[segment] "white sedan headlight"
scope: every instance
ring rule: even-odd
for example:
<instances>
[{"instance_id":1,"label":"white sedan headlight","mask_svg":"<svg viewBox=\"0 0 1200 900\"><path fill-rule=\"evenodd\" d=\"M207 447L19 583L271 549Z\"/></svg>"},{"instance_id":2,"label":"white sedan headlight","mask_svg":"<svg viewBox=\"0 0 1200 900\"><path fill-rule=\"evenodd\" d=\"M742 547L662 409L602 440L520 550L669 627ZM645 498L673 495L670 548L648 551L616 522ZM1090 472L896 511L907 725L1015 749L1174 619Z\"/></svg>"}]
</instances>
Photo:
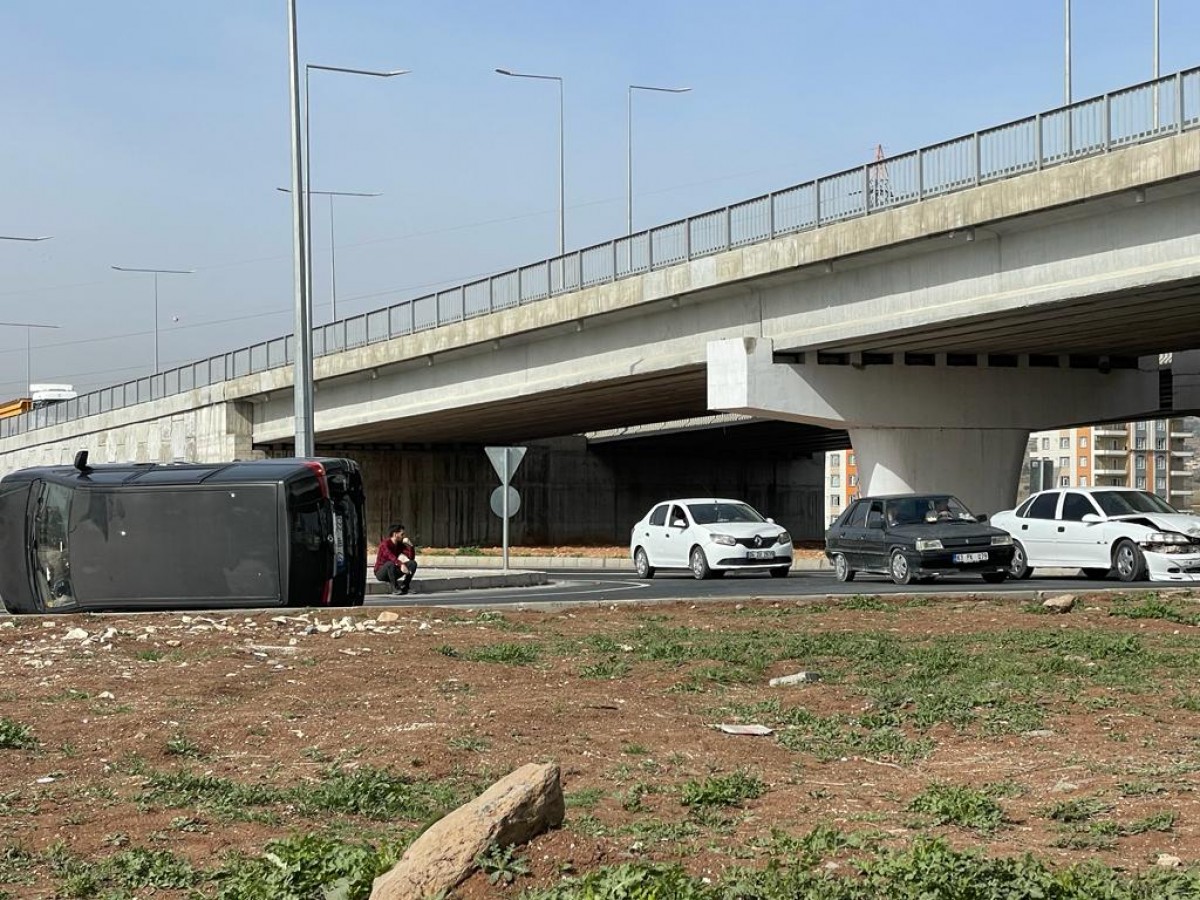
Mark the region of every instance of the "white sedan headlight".
<instances>
[{"instance_id":1,"label":"white sedan headlight","mask_svg":"<svg viewBox=\"0 0 1200 900\"><path fill-rule=\"evenodd\" d=\"M719 533L710 533L710 539L713 543L725 546L736 546L736 540L733 536Z\"/></svg>"},{"instance_id":2,"label":"white sedan headlight","mask_svg":"<svg viewBox=\"0 0 1200 900\"><path fill-rule=\"evenodd\" d=\"M787 531L783 531L778 535L777 540L777 544L791 544L792 540L790 535Z\"/></svg>"},{"instance_id":3,"label":"white sedan headlight","mask_svg":"<svg viewBox=\"0 0 1200 900\"><path fill-rule=\"evenodd\" d=\"M1013 541L1011 535L1005 534L1003 535L995 535L991 537L991 546L1005 546L1012 545Z\"/></svg>"},{"instance_id":4,"label":"white sedan headlight","mask_svg":"<svg viewBox=\"0 0 1200 900\"><path fill-rule=\"evenodd\" d=\"M1190 539L1183 534L1167 532L1156 532L1148 535L1142 539L1142 543L1151 543L1156 544L1171 543L1176 544L1191 543Z\"/></svg>"},{"instance_id":5,"label":"white sedan headlight","mask_svg":"<svg viewBox=\"0 0 1200 900\"><path fill-rule=\"evenodd\" d=\"M944 549L942 542L938 539L917 539L915 544L917 551L921 552Z\"/></svg>"}]
</instances>

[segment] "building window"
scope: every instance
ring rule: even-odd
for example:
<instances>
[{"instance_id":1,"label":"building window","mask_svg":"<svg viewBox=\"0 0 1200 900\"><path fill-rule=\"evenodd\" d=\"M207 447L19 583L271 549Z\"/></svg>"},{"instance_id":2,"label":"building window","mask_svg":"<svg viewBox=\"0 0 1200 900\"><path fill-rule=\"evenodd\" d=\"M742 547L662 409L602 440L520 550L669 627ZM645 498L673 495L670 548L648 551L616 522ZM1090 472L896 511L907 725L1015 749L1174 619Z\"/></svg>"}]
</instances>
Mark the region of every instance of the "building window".
<instances>
[{"instance_id":1,"label":"building window","mask_svg":"<svg viewBox=\"0 0 1200 900\"><path fill-rule=\"evenodd\" d=\"M1146 466L1146 460L1144 456L1138 455L1135 463L1136 469L1141 470L1145 470Z\"/></svg>"},{"instance_id":2,"label":"building window","mask_svg":"<svg viewBox=\"0 0 1200 900\"><path fill-rule=\"evenodd\" d=\"M1031 437L1028 443L1028 449L1031 453L1036 451L1038 447L1037 438Z\"/></svg>"},{"instance_id":3,"label":"building window","mask_svg":"<svg viewBox=\"0 0 1200 900\"><path fill-rule=\"evenodd\" d=\"M1060 486L1064 487L1068 487L1070 483L1070 479L1068 475L1060 476Z\"/></svg>"},{"instance_id":4,"label":"building window","mask_svg":"<svg viewBox=\"0 0 1200 900\"><path fill-rule=\"evenodd\" d=\"M1146 430L1146 421L1139 421L1135 423L1135 431L1144 433Z\"/></svg>"},{"instance_id":5,"label":"building window","mask_svg":"<svg viewBox=\"0 0 1200 900\"><path fill-rule=\"evenodd\" d=\"M1135 485L1136 488L1145 490L1146 484L1146 479L1144 475L1136 476Z\"/></svg>"},{"instance_id":6,"label":"building window","mask_svg":"<svg viewBox=\"0 0 1200 900\"><path fill-rule=\"evenodd\" d=\"M1146 450L1146 437L1135 437L1135 449L1140 450Z\"/></svg>"},{"instance_id":7,"label":"building window","mask_svg":"<svg viewBox=\"0 0 1200 900\"><path fill-rule=\"evenodd\" d=\"M1079 457L1079 461L1078 464L1079 468L1088 468L1088 456L1084 455Z\"/></svg>"},{"instance_id":8,"label":"building window","mask_svg":"<svg viewBox=\"0 0 1200 900\"><path fill-rule=\"evenodd\" d=\"M830 506L835 507L839 506L841 501L840 495L836 494L831 494L829 500Z\"/></svg>"},{"instance_id":9,"label":"building window","mask_svg":"<svg viewBox=\"0 0 1200 900\"><path fill-rule=\"evenodd\" d=\"M830 476L830 488L840 488L840 475L835 474Z\"/></svg>"},{"instance_id":10,"label":"building window","mask_svg":"<svg viewBox=\"0 0 1200 900\"><path fill-rule=\"evenodd\" d=\"M1062 469L1067 469L1070 465L1070 457L1063 456L1059 458L1059 467Z\"/></svg>"},{"instance_id":11,"label":"building window","mask_svg":"<svg viewBox=\"0 0 1200 900\"><path fill-rule=\"evenodd\" d=\"M1087 436L1080 436L1078 440L1078 445L1080 449L1087 449L1089 445L1089 440Z\"/></svg>"},{"instance_id":12,"label":"building window","mask_svg":"<svg viewBox=\"0 0 1200 900\"><path fill-rule=\"evenodd\" d=\"M1162 437L1158 437L1155 441L1155 450L1162 450L1166 449L1166 439Z\"/></svg>"},{"instance_id":13,"label":"building window","mask_svg":"<svg viewBox=\"0 0 1200 900\"><path fill-rule=\"evenodd\" d=\"M856 466L856 458L855 454L851 453L848 457L848 466Z\"/></svg>"},{"instance_id":14,"label":"building window","mask_svg":"<svg viewBox=\"0 0 1200 900\"><path fill-rule=\"evenodd\" d=\"M829 462L830 468L840 468L841 460L841 453L834 453L830 455Z\"/></svg>"},{"instance_id":15,"label":"building window","mask_svg":"<svg viewBox=\"0 0 1200 900\"><path fill-rule=\"evenodd\" d=\"M1041 450L1048 450L1050 446L1050 439L1046 437L1042 437Z\"/></svg>"},{"instance_id":16,"label":"building window","mask_svg":"<svg viewBox=\"0 0 1200 900\"><path fill-rule=\"evenodd\" d=\"M1078 486L1083 487L1088 487L1088 476L1080 476L1078 479Z\"/></svg>"},{"instance_id":17,"label":"building window","mask_svg":"<svg viewBox=\"0 0 1200 900\"><path fill-rule=\"evenodd\" d=\"M1166 433L1166 420L1157 420L1155 424L1155 431L1159 433Z\"/></svg>"},{"instance_id":18,"label":"building window","mask_svg":"<svg viewBox=\"0 0 1200 900\"><path fill-rule=\"evenodd\" d=\"M1156 490L1160 492L1166 489L1166 477L1156 477L1155 482Z\"/></svg>"},{"instance_id":19,"label":"building window","mask_svg":"<svg viewBox=\"0 0 1200 900\"><path fill-rule=\"evenodd\" d=\"M1155 459L1155 465L1156 469L1161 470L1166 469L1165 455L1161 454L1156 454Z\"/></svg>"},{"instance_id":20,"label":"building window","mask_svg":"<svg viewBox=\"0 0 1200 900\"><path fill-rule=\"evenodd\" d=\"M1070 437L1061 437L1059 441L1059 449L1070 449Z\"/></svg>"},{"instance_id":21,"label":"building window","mask_svg":"<svg viewBox=\"0 0 1200 900\"><path fill-rule=\"evenodd\" d=\"M850 474L848 477L848 486L852 487L857 486L858 482L856 474Z\"/></svg>"}]
</instances>

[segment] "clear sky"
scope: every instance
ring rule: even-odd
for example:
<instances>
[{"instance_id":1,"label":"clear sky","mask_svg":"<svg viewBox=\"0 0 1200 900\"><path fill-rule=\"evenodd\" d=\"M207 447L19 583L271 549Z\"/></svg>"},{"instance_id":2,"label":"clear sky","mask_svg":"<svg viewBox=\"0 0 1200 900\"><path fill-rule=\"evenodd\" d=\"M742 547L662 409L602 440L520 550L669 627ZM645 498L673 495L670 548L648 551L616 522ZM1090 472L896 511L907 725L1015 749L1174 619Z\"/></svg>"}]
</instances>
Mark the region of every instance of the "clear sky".
<instances>
[{"instance_id":1,"label":"clear sky","mask_svg":"<svg viewBox=\"0 0 1200 900\"><path fill-rule=\"evenodd\" d=\"M350 315L555 254L557 245L557 89L553 83L497 76L495 67L563 77L565 86L566 236L568 250L617 236L625 231L626 87L631 83L692 88L690 94L634 94L635 228L647 227L867 162L879 143L891 155L1061 105L1064 95L1063 0L504 0L298 0L301 63L413 71L389 80L313 72L310 92L313 190L381 192L381 197L335 200L338 314ZM164 368L292 331L291 200L275 188L291 184L286 0L8 0L0 6L0 235L54 235L40 244L0 241L0 321L57 324L58 329L30 331L32 381L72 383L80 392L150 374L154 366L152 276L112 272L111 265L196 270L194 274L159 276L159 343ZM1080 99L1150 78L1153 60L1153 0L1073 0L1073 98ZM1200 66L1200 2L1161 0L1161 73ZM326 198L314 198L314 323L330 319L329 215ZM25 394L26 329L0 327L0 400Z\"/></svg>"}]
</instances>

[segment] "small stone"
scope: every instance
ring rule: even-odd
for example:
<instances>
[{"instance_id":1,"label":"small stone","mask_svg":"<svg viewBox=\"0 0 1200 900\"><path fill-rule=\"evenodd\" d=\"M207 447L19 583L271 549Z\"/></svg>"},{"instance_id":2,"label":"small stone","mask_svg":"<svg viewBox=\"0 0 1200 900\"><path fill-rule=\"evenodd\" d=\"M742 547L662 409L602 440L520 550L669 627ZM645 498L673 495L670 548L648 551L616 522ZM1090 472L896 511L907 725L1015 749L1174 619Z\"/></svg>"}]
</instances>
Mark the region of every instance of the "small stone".
<instances>
[{"instance_id":1,"label":"small stone","mask_svg":"<svg viewBox=\"0 0 1200 900\"><path fill-rule=\"evenodd\" d=\"M810 683L819 681L821 676L817 672L802 671L791 675L783 676L770 679L768 683L770 687L780 686L784 686L803 683Z\"/></svg>"},{"instance_id":2,"label":"small stone","mask_svg":"<svg viewBox=\"0 0 1200 900\"><path fill-rule=\"evenodd\" d=\"M1165 853L1160 853L1156 860L1156 865L1160 867L1169 868L1179 868L1182 864L1182 859L1177 856Z\"/></svg>"},{"instance_id":3,"label":"small stone","mask_svg":"<svg viewBox=\"0 0 1200 900\"><path fill-rule=\"evenodd\" d=\"M1064 613L1068 612L1074 607L1076 600L1075 596L1071 594L1064 594L1048 598L1042 603L1042 607L1050 612L1059 613Z\"/></svg>"},{"instance_id":4,"label":"small stone","mask_svg":"<svg viewBox=\"0 0 1200 900\"><path fill-rule=\"evenodd\" d=\"M103 691L97 695L98 699L109 700L114 700L115 696L112 692L108 691Z\"/></svg>"},{"instance_id":5,"label":"small stone","mask_svg":"<svg viewBox=\"0 0 1200 900\"><path fill-rule=\"evenodd\" d=\"M386 623L398 621L400 617L398 613L388 610L380 612L376 618L376 622L381 623Z\"/></svg>"},{"instance_id":6,"label":"small stone","mask_svg":"<svg viewBox=\"0 0 1200 900\"><path fill-rule=\"evenodd\" d=\"M63 640L83 641L88 639L89 635L87 631L81 628L72 628L63 636Z\"/></svg>"}]
</instances>

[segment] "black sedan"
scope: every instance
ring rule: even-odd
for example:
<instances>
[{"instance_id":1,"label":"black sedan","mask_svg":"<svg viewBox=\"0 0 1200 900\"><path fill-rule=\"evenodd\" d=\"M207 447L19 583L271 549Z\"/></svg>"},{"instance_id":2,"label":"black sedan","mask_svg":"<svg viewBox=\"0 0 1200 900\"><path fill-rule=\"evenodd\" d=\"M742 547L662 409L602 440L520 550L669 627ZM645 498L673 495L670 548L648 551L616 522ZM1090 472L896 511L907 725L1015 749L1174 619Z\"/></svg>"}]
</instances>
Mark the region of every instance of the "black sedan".
<instances>
[{"instance_id":1,"label":"black sedan","mask_svg":"<svg viewBox=\"0 0 1200 900\"><path fill-rule=\"evenodd\" d=\"M1004 580L1013 555L1013 541L1008 533L985 524L953 496L946 494L909 494L861 498L852 503L828 530L826 538L826 555L833 563L837 579L844 582L853 580L858 572L888 574L897 585L927 580L945 575L980 574L985 582L998 583Z\"/></svg>"}]
</instances>

